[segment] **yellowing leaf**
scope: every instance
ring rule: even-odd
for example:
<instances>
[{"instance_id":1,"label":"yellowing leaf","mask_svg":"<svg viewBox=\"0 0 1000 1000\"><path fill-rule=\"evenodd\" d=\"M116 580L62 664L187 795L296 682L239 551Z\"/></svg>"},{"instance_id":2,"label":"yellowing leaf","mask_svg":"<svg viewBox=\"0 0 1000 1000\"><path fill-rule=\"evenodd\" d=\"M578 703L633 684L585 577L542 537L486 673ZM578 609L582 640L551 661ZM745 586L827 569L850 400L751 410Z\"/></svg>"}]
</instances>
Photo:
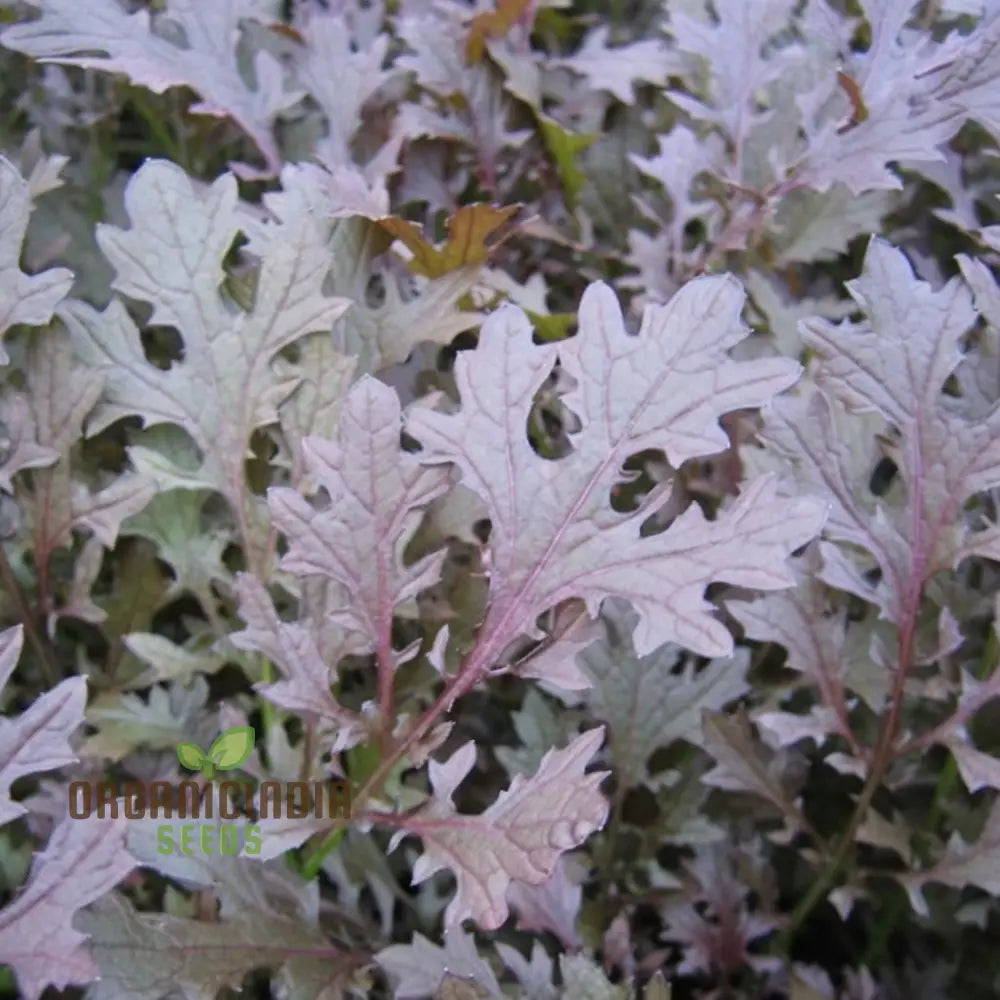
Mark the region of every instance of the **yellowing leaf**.
<instances>
[{"instance_id":1,"label":"yellowing leaf","mask_svg":"<svg viewBox=\"0 0 1000 1000\"><path fill-rule=\"evenodd\" d=\"M540 340L547 343L559 341L567 339L572 328L576 323L576 313L560 313L545 315L525 310L533 325Z\"/></svg>"},{"instance_id":2,"label":"yellowing leaf","mask_svg":"<svg viewBox=\"0 0 1000 1000\"><path fill-rule=\"evenodd\" d=\"M496 9L478 14L472 21L466 43L466 57L469 64L481 61L485 52L485 46L488 39L500 38L506 35L514 26L521 19L529 12L533 0L497 0Z\"/></svg>"},{"instance_id":3,"label":"yellowing leaf","mask_svg":"<svg viewBox=\"0 0 1000 1000\"><path fill-rule=\"evenodd\" d=\"M307 44L307 40L301 33L291 26L282 22L273 22L267 25L270 31L280 36L291 40L301 45Z\"/></svg>"},{"instance_id":4,"label":"yellowing leaf","mask_svg":"<svg viewBox=\"0 0 1000 1000\"><path fill-rule=\"evenodd\" d=\"M491 250L511 234L508 225L520 209L519 204L498 208L483 202L461 207L447 222L448 237L443 246L437 249L425 239L415 224L392 216L378 221L380 225L403 243L414 255L409 264L411 271L434 279L469 265L485 263Z\"/></svg>"},{"instance_id":5,"label":"yellowing leaf","mask_svg":"<svg viewBox=\"0 0 1000 1000\"><path fill-rule=\"evenodd\" d=\"M837 71L837 78L838 83L847 96L851 104L852 110L851 122L846 126L841 126L840 131L844 131L868 119L869 115L861 87L853 77L842 71Z\"/></svg>"}]
</instances>

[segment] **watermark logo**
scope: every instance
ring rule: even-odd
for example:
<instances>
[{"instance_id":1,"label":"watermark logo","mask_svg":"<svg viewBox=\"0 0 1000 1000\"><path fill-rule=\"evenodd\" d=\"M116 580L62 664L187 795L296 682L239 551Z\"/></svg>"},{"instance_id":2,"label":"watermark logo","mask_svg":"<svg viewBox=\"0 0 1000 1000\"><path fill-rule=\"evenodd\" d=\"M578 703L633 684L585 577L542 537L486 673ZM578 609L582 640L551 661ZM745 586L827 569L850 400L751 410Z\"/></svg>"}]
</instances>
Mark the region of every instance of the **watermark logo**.
<instances>
[{"instance_id":1,"label":"watermark logo","mask_svg":"<svg viewBox=\"0 0 1000 1000\"><path fill-rule=\"evenodd\" d=\"M184 742L177 746L177 755L180 762L187 770L200 771L206 779L212 779L215 770L232 770L237 768L248 759L253 750L255 735L253 727L247 725L233 727L218 735L206 754L196 743Z\"/></svg>"},{"instance_id":2,"label":"watermark logo","mask_svg":"<svg viewBox=\"0 0 1000 1000\"><path fill-rule=\"evenodd\" d=\"M157 849L160 854L181 853L234 854L241 851L250 855L260 853L262 832L258 819L349 818L351 806L350 784L345 781L260 781L214 780L219 772L234 771L253 754L255 731L250 725L233 727L220 734L206 751L193 742L183 742L177 746L177 756L184 769L200 773L196 777L178 782L100 781L73 781L68 788L70 818L77 819L123 815L128 820L163 819L223 820L213 825L161 823L157 828Z\"/></svg>"}]
</instances>

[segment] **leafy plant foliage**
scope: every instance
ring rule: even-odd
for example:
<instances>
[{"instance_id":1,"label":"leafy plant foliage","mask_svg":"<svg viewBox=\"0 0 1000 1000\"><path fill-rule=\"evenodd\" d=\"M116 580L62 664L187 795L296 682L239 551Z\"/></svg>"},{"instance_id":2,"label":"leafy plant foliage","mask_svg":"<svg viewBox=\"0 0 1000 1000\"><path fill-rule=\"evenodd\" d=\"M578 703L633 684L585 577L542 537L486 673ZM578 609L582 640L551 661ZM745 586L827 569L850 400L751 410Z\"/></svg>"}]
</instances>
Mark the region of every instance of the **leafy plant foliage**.
<instances>
[{"instance_id":1,"label":"leafy plant foliage","mask_svg":"<svg viewBox=\"0 0 1000 1000\"><path fill-rule=\"evenodd\" d=\"M94 1000L420 998L856 1000L998 995L1000 749L993 736L1000 685L1000 288L999 284L1000 12L975 0L630 0L602 5L586 0L164 0L0 2L0 9L0 290L0 994Z\"/></svg>"}]
</instances>

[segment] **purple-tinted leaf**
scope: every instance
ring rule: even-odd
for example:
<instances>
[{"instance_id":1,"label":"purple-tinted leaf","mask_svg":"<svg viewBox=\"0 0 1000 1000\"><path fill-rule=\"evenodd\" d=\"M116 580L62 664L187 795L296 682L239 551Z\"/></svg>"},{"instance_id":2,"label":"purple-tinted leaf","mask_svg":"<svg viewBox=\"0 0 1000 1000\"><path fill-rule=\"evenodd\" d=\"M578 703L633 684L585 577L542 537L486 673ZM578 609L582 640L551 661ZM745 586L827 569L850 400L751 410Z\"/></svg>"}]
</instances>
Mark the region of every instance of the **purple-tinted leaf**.
<instances>
[{"instance_id":1,"label":"purple-tinted leaf","mask_svg":"<svg viewBox=\"0 0 1000 1000\"><path fill-rule=\"evenodd\" d=\"M814 377L822 389L852 412L876 413L899 429L902 439L896 460L907 492L904 506L879 505L870 513L849 473L844 446L838 442L831 407L824 396L815 393L806 404L799 400L778 400L766 422L765 435L780 453L795 462L801 487L827 496L833 508L826 532L834 539L860 546L872 554L882 573L877 585L865 583L846 555L825 546L826 578L880 605L886 617L899 624L913 612L914 595L933 572L951 570L959 560L978 551L980 541L992 552L990 531L971 533L961 521L961 504L974 493L1000 484L1000 410L972 423L944 404L942 386L963 358L958 345L976 317L968 289L959 277L937 291L915 277L902 252L875 238L870 244L862 277L847 284L852 296L866 315L866 322L835 324L819 319L803 323L804 338L820 358Z\"/></svg>"},{"instance_id":2,"label":"purple-tinted leaf","mask_svg":"<svg viewBox=\"0 0 1000 1000\"><path fill-rule=\"evenodd\" d=\"M752 8L738 0L723 0L717 5L718 21L710 21L703 15L697 19L682 10L671 10L669 28L682 52L700 57L709 71L706 97L710 103L704 103L678 92L671 92L671 99L691 114L723 126L739 148L755 115L752 109L752 96L780 75L782 64L778 58L765 58L763 48L766 42L787 25L793 6L790 0L763 0ZM720 51L728 53L730 58L719 58Z\"/></svg>"},{"instance_id":3,"label":"purple-tinted leaf","mask_svg":"<svg viewBox=\"0 0 1000 1000\"><path fill-rule=\"evenodd\" d=\"M955 731L946 744L954 757L960 774L969 792L974 794L984 788L1000 789L1000 758L977 749L968 742L968 733L963 731L963 727L955 727Z\"/></svg>"},{"instance_id":4,"label":"purple-tinted leaf","mask_svg":"<svg viewBox=\"0 0 1000 1000\"><path fill-rule=\"evenodd\" d=\"M589 617L582 602L572 602L555 610L551 629L541 647L515 666L517 676L536 679L559 690L575 692L590 687L591 682L578 666L578 655L601 636L600 625Z\"/></svg>"},{"instance_id":5,"label":"purple-tinted leaf","mask_svg":"<svg viewBox=\"0 0 1000 1000\"><path fill-rule=\"evenodd\" d=\"M327 134L317 147L317 155L329 166L339 165L351 170L352 159L351 142L363 122L363 106L395 74L382 70L389 44L389 35L380 32L371 42L360 43L354 38L345 17L302 4L300 8L303 21L300 32L306 43L296 59L296 78L321 108L327 120ZM384 214L388 214L388 199L386 195Z\"/></svg>"},{"instance_id":6,"label":"purple-tinted leaf","mask_svg":"<svg viewBox=\"0 0 1000 1000\"><path fill-rule=\"evenodd\" d=\"M134 83L159 94L178 85L192 88L202 99L191 107L191 113L232 118L256 143L272 172L277 173L280 159L271 129L273 117L299 100L302 92L284 91L282 66L269 53L259 52L253 62L257 88L250 88L237 66L236 51L242 18L257 18L262 11L250 0L222 0L207 6L191 0L170 0L164 16L183 31L187 46L174 45L161 31L152 30L150 15L145 9L130 14L117 0L95 0L84 8L70 0L39 0L34 6L41 8L41 18L8 27L0 39L6 47L53 62L124 74Z\"/></svg>"},{"instance_id":7,"label":"purple-tinted leaf","mask_svg":"<svg viewBox=\"0 0 1000 1000\"><path fill-rule=\"evenodd\" d=\"M302 575L321 574L337 582L345 592L344 608L335 617L344 628L361 634L382 660L391 658L392 623L397 607L438 581L444 550L407 567L403 562L403 551L418 526L422 508L444 492L450 483L446 469L428 469L400 449L401 414L396 392L371 377L365 377L354 386L343 406L337 442L310 437L302 444L307 470L329 497L329 504L318 510L293 489L275 488L269 492L269 504L275 525L289 538L289 551L280 564L284 570Z\"/></svg>"},{"instance_id":8,"label":"purple-tinted leaf","mask_svg":"<svg viewBox=\"0 0 1000 1000\"><path fill-rule=\"evenodd\" d=\"M336 662L343 656L365 648L356 635L343 635L340 645L324 657L311 630L300 623L286 623L279 620L270 597L261 583L247 573L239 576L240 614L247 623L247 628L229 637L237 648L258 650L280 669L287 679L261 687L262 693L276 704L291 711L316 717L323 732L335 734L331 752L338 752L355 745L363 738L367 730L366 720L356 713L341 706L331 694Z\"/></svg>"},{"instance_id":9,"label":"purple-tinted leaf","mask_svg":"<svg viewBox=\"0 0 1000 1000\"><path fill-rule=\"evenodd\" d=\"M81 923L91 936L93 952L100 969L101 980L93 989L94 1000L166 1000L179 994L187 1000L213 1000L224 987L238 988L248 973L262 967L279 968L293 983L298 980L311 984L309 993L288 994L318 1000L340 1000L358 965L358 957L330 943L318 929L302 921L285 918L263 908L248 908L219 921L200 921L159 913L140 912L121 897L112 896L90 911Z\"/></svg>"},{"instance_id":10,"label":"purple-tinted leaf","mask_svg":"<svg viewBox=\"0 0 1000 1000\"><path fill-rule=\"evenodd\" d=\"M680 673L673 673L684 651L669 644L640 659L635 653L631 637L638 618L623 601L607 601L602 611L603 637L578 658L593 687L584 696L594 716L608 724L616 779L629 788L648 779L647 762L654 751L682 738L700 744L703 709L720 709L747 691L745 657L712 661L696 674L691 663Z\"/></svg>"},{"instance_id":11,"label":"purple-tinted leaf","mask_svg":"<svg viewBox=\"0 0 1000 1000\"><path fill-rule=\"evenodd\" d=\"M766 596L752 602L730 601L725 605L744 628L748 638L764 642L777 642L787 650L787 667L802 673L819 692L824 711L821 716L804 717L799 724L807 727L797 739L810 734L821 742L827 732L836 733L853 743L854 739L848 720L844 655L846 625L844 612L828 614L823 586L816 578L805 574L795 590ZM764 726L775 733L779 727L784 736L779 739L779 746L793 742L789 728L793 720L772 719L772 724ZM816 572L820 565L815 550L811 550L804 569Z\"/></svg>"},{"instance_id":12,"label":"purple-tinted leaf","mask_svg":"<svg viewBox=\"0 0 1000 1000\"><path fill-rule=\"evenodd\" d=\"M918 913L926 916L929 912L921 890L929 882L941 883L959 889L968 885L973 885L995 896L1000 894L1000 804L995 804L990 813L984 829L972 843L965 843L958 834L954 834L943 857L934 866L919 872L911 872L896 876L908 892L911 904Z\"/></svg>"},{"instance_id":13,"label":"purple-tinted leaf","mask_svg":"<svg viewBox=\"0 0 1000 1000\"><path fill-rule=\"evenodd\" d=\"M680 974L713 973L727 975L746 964L762 970L780 966L780 959L752 954L749 949L756 939L769 934L776 928L777 921L765 914L751 911L747 897L749 888L740 879L732 859L722 847L714 845L700 849L694 861L686 865L695 884L687 891L685 900L665 907L664 916L668 926L666 937L683 945L685 956L679 967Z\"/></svg>"},{"instance_id":14,"label":"purple-tinted leaf","mask_svg":"<svg viewBox=\"0 0 1000 1000\"><path fill-rule=\"evenodd\" d=\"M671 640L707 655L728 655L733 645L727 630L709 614L703 591L714 579L769 590L790 584L783 558L814 535L825 517L822 505L808 498L780 501L768 477L749 484L736 502L711 523L692 505L664 533L643 539L639 530L649 506L631 515L614 513L607 500L627 456L648 448L663 448L675 466L690 458L724 450L729 442L717 419L726 411L760 404L795 381L798 366L783 359L738 363L727 358L727 351L747 335L739 317L744 297L735 280L705 277L687 285L665 306L647 308L639 337L627 336L616 300L607 285L592 284L581 303L579 335L561 345L532 345L530 325L521 310L505 305L485 323L477 350L460 354L455 368L463 406L457 415L414 408L406 426L425 448L419 457L426 463L454 462L462 471L464 484L485 499L491 518L491 602L482 633L489 638L473 655L485 662L520 634L533 632L536 616L569 597L583 597L593 617L604 596L628 597L640 615L634 642L640 656ZM574 453L556 462L534 453L524 432L533 396L548 376L558 355L577 386L564 400L583 420L583 429L573 436Z\"/></svg>"},{"instance_id":15,"label":"purple-tinted leaf","mask_svg":"<svg viewBox=\"0 0 1000 1000\"><path fill-rule=\"evenodd\" d=\"M105 376L101 370L80 365L64 332L49 328L33 338L26 353L26 372L31 392L27 398L31 414L22 413L22 429L33 425L33 441L24 445L37 468L32 476L30 487L19 490L18 495L28 514L36 563L45 574L54 550L72 545L74 530L86 529L106 547L114 547L121 521L142 509L154 494L154 485L148 477L130 471L109 480L103 488L96 489L84 480L78 457L73 453L86 419L100 397ZM59 459L54 463L42 459L54 455Z\"/></svg>"},{"instance_id":16,"label":"purple-tinted leaf","mask_svg":"<svg viewBox=\"0 0 1000 1000\"><path fill-rule=\"evenodd\" d=\"M0 488L12 492L12 477L22 469L43 467L53 464L59 457L59 453L53 448L37 444L35 421L28 398L18 393L9 393L0 399L0 415L7 441L2 453L6 456L0 466Z\"/></svg>"},{"instance_id":17,"label":"purple-tinted leaf","mask_svg":"<svg viewBox=\"0 0 1000 1000\"><path fill-rule=\"evenodd\" d=\"M503 996L490 966L478 955L473 937L456 926L445 930L443 947L436 946L417 932L409 945L395 944L381 950L374 958L388 975L394 986L396 1000L421 1000L434 994L447 972L480 984L494 997Z\"/></svg>"},{"instance_id":18,"label":"purple-tinted leaf","mask_svg":"<svg viewBox=\"0 0 1000 1000\"><path fill-rule=\"evenodd\" d=\"M608 46L609 27L601 25L589 32L579 50L571 56L552 61L552 66L562 66L585 78L590 89L608 91L625 105L633 103L633 82L644 81L664 85L669 72L676 67L676 60L671 61L663 43L656 38L615 47Z\"/></svg>"},{"instance_id":19,"label":"purple-tinted leaf","mask_svg":"<svg viewBox=\"0 0 1000 1000\"><path fill-rule=\"evenodd\" d=\"M19 777L61 767L78 759L68 739L83 721L87 686L85 678L79 676L66 679L37 699L20 715L0 719L0 826L28 812L26 808L10 799L10 787ZM22 625L0 632L0 683L5 684L12 673L20 653L23 638Z\"/></svg>"},{"instance_id":20,"label":"purple-tinted leaf","mask_svg":"<svg viewBox=\"0 0 1000 1000\"><path fill-rule=\"evenodd\" d=\"M582 899L582 886L571 878L566 854L559 858L551 878L539 885L530 885L520 882L511 882L507 895L507 902L517 914L517 926L519 930L538 933L549 931L557 937L566 949L573 951L580 949L583 944L577 926Z\"/></svg>"},{"instance_id":21,"label":"purple-tinted leaf","mask_svg":"<svg viewBox=\"0 0 1000 1000\"><path fill-rule=\"evenodd\" d=\"M26 887L0 914L0 961L11 966L16 974L21 994L26 1000L38 1000L47 984L62 989L71 984L86 985L97 977L98 970L91 956L86 935L73 927L73 919L77 910L101 898L135 868L135 861L124 848L125 820L91 818L78 820L67 817L55 830L44 852L36 856Z\"/></svg>"},{"instance_id":22,"label":"purple-tinted leaf","mask_svg":"<svg viewBox=\"0 0 1000 1000\"><path fill-rule=\"evenodd\" d=\"M506 967L514 973L525 996L535 1000L558 1000L558 989L552 984L553 972L553 961L537 937L532 943L532 947L530 961L526 960L516 948L501 942L496 943L497 951Z\"/></svg>"},{"instance_id":23,"label":"purple-tinted leaf","mask_svg":"<svg viewBox=\"0 0 1000 1000\"><path fill-rule=\"evenodd\" d=\"M704 748L717 762L716 768L701 778L705 784L733 791L748 792L766 799L798 827L805 826L802 816L785 785L773 755L754 737L745 712L732 716L706 710L703 715Z\"/></svg>"},{"instance_id":24,"label":"purple-tinted leaf","mask_svg":"<svg viewBox=\"0 0 1000 1000\"><path fill-rule=\"evenodd\" d=\"M435 795L429 803L398 822L401 831L421 836L425 850L414 867L413 882L418 883L445 867L457 877L457 891L445 914L446 926L456 926L469 917L486 930L498 928L508 917L507 891L513 880L536 886L550 879L561 854L578 846L607 821L608 803L598 788L608 772L583 772L604 738L602 727L580 735L565 749L548 751L533 778L516 777L494 803L480 817L457 814L450 798L473 766L476 746L470 740L444 763L432 762L429 771Z\"/></svg>"},{"instance_id":25,"label":"purple-tinted leaf","mask_svg":"<svg viewBox=\"0 0 1000 1000\"><path fill-rule=\"evenodd\" d=\"M23 625L15 625L0 632L0 692L5 687L18 662L23 645L23 635L24 629Z\"/></svg>"},{"instance_id":26,"label":"purple-tinted leaf","mask_svg":"<svg viewBox=\"0 0 1000 1000\"><path fill-rule=\"evenodd\" d=\"M372 373L403 362L421 342L449 343L458 333L480 323L480 314L457 309L458 300L469 291L482 267L478 265L461 268L434 280L415 283L399 258L379 262L390 244L390 238L370 217L383 215L381 201L375 206L359 187L356 171L334 165L329 171L310 164L287 164L282 171L282 191L263 196L270 217L280 220L280 225L253 226L249 249L259 257L268 257L270 245L287 230L305 242L305 234L330 266L332 292L350 298L351 306L334 324L334 345L339 355L354 358L357 373ZM370 301L369 286L375 276L383 282L385 300L376 305ZM325 367L303 373L318 383L329 377ZM338 369L346 364L342 359L335 363ZM341 218L347 212L355 218Z\"/></svg>"}]
</instances>

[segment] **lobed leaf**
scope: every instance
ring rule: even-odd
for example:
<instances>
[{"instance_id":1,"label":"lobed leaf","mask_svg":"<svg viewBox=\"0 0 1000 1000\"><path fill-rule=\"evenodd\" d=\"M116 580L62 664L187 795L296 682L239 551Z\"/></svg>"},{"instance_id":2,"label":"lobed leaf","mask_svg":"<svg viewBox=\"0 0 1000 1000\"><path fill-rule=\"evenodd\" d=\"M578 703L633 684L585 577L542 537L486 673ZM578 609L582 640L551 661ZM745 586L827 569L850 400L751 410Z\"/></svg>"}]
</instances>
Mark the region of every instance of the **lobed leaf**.
<instances>
[{"instance_id":1,"label":"lobed leaf","mask_svg":"<svg viewBox=\"0 0 1000 1000\"><path fill-rule=\"evenodd\" d=\"M319 509L309 504L295 489L275 488L269 491L269 505L275 525L289 538L289 550L280 563L283 569L300 575L321 574L338 583L345 594L344 607L334 618L344 629L359 633L382 660L390 657L392 645L392 623L397 607L438 581L445 552L437 552L408 567L402 556L418 525L423 508L446 491L450 483L446 470L426 468L400 448L401 414L396 392L368 376L354 385L343 405L337 442L311 437L302 442L307 471L326 492L329 505Z\"/></svg>"},{"instance_id":2,"label":"lobed leaf","mask_svg":"<svg viewBox=\"0 0 1000 1000\"><path fill-rule=\"evenodd\" d=\"M64 680L38 698L19 716L0 718L0 826L28 812L25 806L11 800L10 789L14 782L25 775L52 770L74 762L79 758L68 740L84 720L87 691L86 679L80 675ZM18 625L0 632L0 688L6 685L18 661L23 641L23 626Z\"/></svg>"},{"instance_id":3,"label":"lobed leaf","mask_svg":"<svg viewBox=\"0 0 1000 1000\"><path fill-rule=\"evenodd\" d=\"M13 326L20 323L38 326L49 322L55 308L69 291L73 281L73 274L65 268L53 268L36 275L28 275L21 270L20 257L31 210L32 194L29 185L10 161L0 155L0 365L7 365L9 358L3 347L3 336Z\"/></svg>"},{"instance_id":4,"label":"lobed leaf","mask_svg":"<svg viewBox=\"0 0 1000 1000\"><path fill-rule=\"evenodd\" d=\"M445 926L458 926L469 917L486 931L502 926L508 915L507 891L513 881L537 886L552 877L561 854L581 844L591 833L605 825L609 805L598 789L608 771L583 773L603 739L603 727L583 733L562 750L550 749L531 779L517 774L509 786L481 816L459 816L451 802L452 793L474 766L475 744L468 742L443 763L431 762L429 775L435 794L428 804L398 821L400 831L420 835L425 849L413 868L413 883L420 883L444 867L452 870L458 889L445 914Z\"/></svg>"},{"instance_id":5,"label":"lobed leaf","mask_svg":"<svg viewBox=\"0 0 1000 1000\"><path fill-rule=\"evenodd\" d=\"M684 652L674 645L665 645L642 659L636 655L630 638L639 618L623 601L609 600L602 609L603 638L579 655L579 661L593 684L584 697L593 715L609 725L611 754L616 770L616 780L630 787L648 781L647 762L654 751L681 739L696 743L701 741L702 709L717 710L742 696L747 690L745 657L712 661L695 674L692 663L675 673Z\"/></svg>"},{"instance_id":6,"label":"lobed leaf","mask_svg":"<svg viewBox=\"0 0 1000 1000\"><path fill-rule=\"evenodd\" d=\"M990 531L971 531L961 516L963 503L975 493L1000 484L1000 409L972 422L947 404L941 388L962 360L959 343L976 318L969 289L958 276L937 292L916 277L902 252L873 237L868 249L862 276L847 287L867 319L861 324L814 319L803 323L803 337L820 359L814 376L821 389L851 412L874 413L896 427L902 440L894 456L907 493L901 506L878 502L870 513L849 470L849 457L838 439L832 406L825 395L778 401L766 418L764 435L778 453L794 462L800 485L827 497L832 507L827 532L832 539L867 549L881 571L878 584L870 585L846 554L824 547L825 578L880 606L887 618L900 625L914 613L914 596L933 572L949 570L981 547L989 555L993 543Z\"/></svg>"},{"instance_id":7,"label":"lobed leaf","mask_svg":"<svg viewBox=\"0 0 1000 1000\"><path fill-rule=\"evenodd\" d=\"M101 898L135 868L135 860L125 851L125 821L94 818L78 820L66 817L55 829L44 852L36 855L27 884L18 896L0 912L0 961L11 966L16 974L21 996L28 1000L38 1000L48 985L63 989L69 985L85 985L98 977L98 970L87 942L87 935L74 927L74 917L77 911Z\"/></svg>"},{"instance_id":8,"label":"lobed leaf","mask_svg":"<svg viewBox=\"0 0 1000 1000\"><path fill-rule=\"evenodd\" d=\"M330 943L317 928L261 910L247 910L216 922L199 921L165 914L142 913L122 898L113 895L91 910L81 924L91 936L102 978L91 993L96 1000L165 1000L179 993L187 1000L213 1000L224 987L238 988L248 973L262 967L280 968L296 988L314 990L304 995L316 1000L339 1000L359 965L358 959Z\"/></svg>"},{"instance_id":9,"label":"lobed leaf","mask_svg":"<svg viewBox=\"0 0 1000 1000\"><path fill-rule=\"evenodd\" d=\"M454 463L462 471L463 483L485 500L491 520L491 597L481 635L489 638L474 654L483 665L522 633L532 633L537 615L571 597L584 598L593 617L603 597L626 597L640 614L634 641L640 656L670 640L706 655L729 655L733 646L727 630L709 615L703 592L712 580L772 590L792 583L782 560L817 532L824 518L823 504L806 497L792 501L778 500L773 481L765 477L750 483L735 503L710 522L692 505L662 534L640 537L651 499L634 514L616 514L607 501L627 457L648 448L662 448L675 468L687 459L724 450L729 442L717 419L724 412L765 402L797 379L798 367L785 359L733 362L726 352L747 334L739 318L743 297L735 280L704 277L688 284L667 305L647 308L638 337L627 336L614 294L600 282L588 288L580 307L579 336L559 345L532 345L530 324L518 308L505 305L485 322L477 350L459 355L455 370L463 405L456 415L415 408L407 416L407 430L424 446L419 459L427 464ZM534 395L548 377L557 357L577 385L564 399L582 420L582 429L572 436L574 451L564 459L547 461L533 451L524 432Z\"/></svg>"},{"instance_id":10,"label":"lobed leaf","mask_svg":"<svg viewBox=\"0 0 1000 1000\"><path fill-rule=\"evenodd\" d=\"M457 927L445 928L442 947L435 945L418 932L409 944L395 944L383 949L374 958L395 984L395 1000L415 1000L432 995L440 986L445 977L449 974L483 985L489 996L502 997L499 985L490 967L478 954L473 937Z\"/></svg>"},{"instance_id":11,"label":"lobed leaf","mask_svg":"<svg viewBox=\"0 0 1000 1000\"><path fill-rule=\"evenodd\" d=\"M87 431L93 435L121 417L139 414L146 426L168 423L185 429L200 450L199 468L183 468L164 455L154 473L163 488L214 489L227 498L254 558L262 559L267 533L257 522L259 514L248 502L244 471L250 436L256 428L277 421L276 406L286 398L296 383L276 376L271 363L279 351L311 332L329 328L348 306L347 300L327 296L322 290L330 261L307 225L282 227L274 234L260 268L253 308L245 313L221 295L222 263L242 225L235 178L226 173L205 190L196 190L188 176L172 163L149 161L131 178L125 197L133 228L99 227L99 242L118 273L114 286L126 295L153 304L151 323L175 326L184 340L184 358L163 371L146 361L138 330L119 299L101 313L78 301L62 311L79 354L93 367L108 367L104 393Z\"/></svg>"},{"instance_id":12,"label":"lobed leaf","mask_svg":"<svg viewBox=\"0 0 1000 1000\"><path fill-rule=\"evenodd\" d=\"M242 573L237 581L240 598L240 614L248 625L243 631L231 634L230 639L237 648L258 650L283 671L286 680L259 687L263 694L280 707L314 717L319 723L318 736L334 731L333 753L358 744L367 732L368 720L340 705L331 693L335 665L344 656L365 648L358 634L345 634L340 628L321 648L313 631L303 624L280 622L266 589L258 579Z\"/></svg>"},{"instance_id":13,"label":"lobed leaf","mask_svg":"<svg viewBox=\"0 0 1000 1000\"><path fill-rule=\"evenodd\" d=\"M277 172L281 159L271 130L275 115L298 101L302 92L284 89L281 65L272 55L260 51L253 62L258 87L251 89L238 68L236 54L241 19L258 17L259 7L250 0L222 0L207 6L192 0L169 0L163 16L183 31L187 46L182 48L168 39L146 9L130 13L116 0L95 0L84 8L70 0L38 0L32 5L42 10L39 19L9 26L0 36L0 44L38 59L125 75L134 83L159 94L178 85L192 88L202 99L191 107L192 113L231 118L254 140L272 172Z\"/></svg>"}]
</instances>

